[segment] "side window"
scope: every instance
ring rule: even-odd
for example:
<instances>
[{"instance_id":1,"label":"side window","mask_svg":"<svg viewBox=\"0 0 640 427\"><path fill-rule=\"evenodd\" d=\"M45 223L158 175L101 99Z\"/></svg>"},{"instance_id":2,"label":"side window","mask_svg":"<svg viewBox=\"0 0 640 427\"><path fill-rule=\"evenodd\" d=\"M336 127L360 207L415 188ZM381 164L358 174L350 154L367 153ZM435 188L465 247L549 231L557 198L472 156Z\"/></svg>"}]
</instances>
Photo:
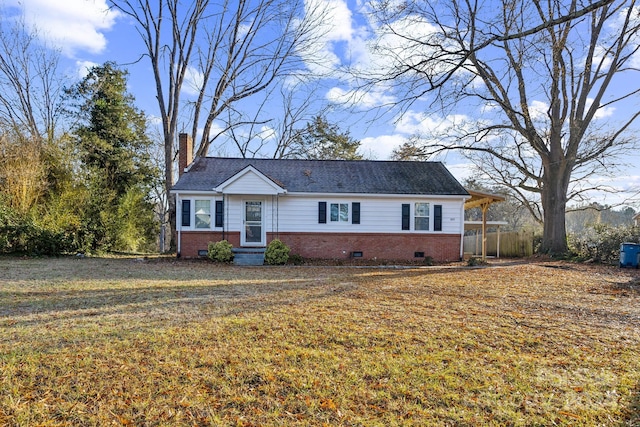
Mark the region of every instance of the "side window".
<instances>
[{"instance_id":1,"label":"side window","mask_svg":"<svg viewBox=\"0 0 640 427\"><path fill-rule=\"evenodd\" d=\"M191 214L191 200L182 200L181 215L181 226L185 227L189 227L191 226L190 222Z\"/></svg>"},{"instance_id":2,"label":"side window","mask_svg":"<svg viewBox=\"0 0 640 427\"><path fill-rule=\"evenodd\" d=\"M434 231L442 231L442 205L434 205Z\"/></svg>"},{"instance_id":3,"label":"side window","mask_svg":"<svg viewBox=\"0 0 640 427\"><path fill-rule=\"evenodd\" d=\"M210 200L195 200L195 228L203 229L207 228L211 228L211 205Z\"/></svg>"},{"instance_id":4,"label":"side window","mask_svg":"<svg viewBox=\"0 0 640 427\"><path fill-rule=\"evenodd\" d=\"M415 203L414 218L414 230L429 230L429 203Z\"/></svg>"}]
</instances>

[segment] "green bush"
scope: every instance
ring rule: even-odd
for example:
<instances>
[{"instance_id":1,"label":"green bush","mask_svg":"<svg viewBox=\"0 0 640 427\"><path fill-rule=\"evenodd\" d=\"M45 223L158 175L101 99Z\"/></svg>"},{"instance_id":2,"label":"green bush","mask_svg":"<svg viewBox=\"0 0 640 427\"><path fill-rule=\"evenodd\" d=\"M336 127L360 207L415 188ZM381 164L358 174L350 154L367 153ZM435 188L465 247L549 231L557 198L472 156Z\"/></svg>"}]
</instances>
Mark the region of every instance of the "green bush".
<instances>
[{"instance_id":1,"label":"green bush","mask_svg":"<svg viewBox=\"0 0 640 427\"><path fill-rule=\"evenodd\" d=\"M232 245L226 240L222 240L217 242L210 242L208 246L208 258L218 262L227 263L231 262L234 256L232 250Z\"/></svg>"},{"instance_id":2,"label":"green bush","mask_svg":"<svg viewBox=\"0 0 640 427\"><path fill-rule=\"evenodd\" d=\"M287 263L289 258L290 248L281 241L277 239L273 239L268 245L265 252L265 262L270 265L281 265Z\"/></svg>"},{"instance_id":3,"label":"green bush","mask_svg":"<svg viewBox=\"0 0 640 427\"><path fill-rule=\"evenodd\" d=\"M0 201L0 253L7 254L48 255L59 255L65 253L71 253L77 251L77 246L74 240L74 230L59 231L46 229L34 222L32 218L26 215L21 215L9 208Z\"/></svg>"},{"instance_id":4,"label":"green bush","mask_svg":"<svg viewBox=\"0 0 640 427\"><path fill-rule=\"evenodd\" d=\"M636 243L640 241L640 227L626 226L613 226L605 224L594 224L589 231L583 233L570 235L568 239L569 248L579 260L591 260L597 262L609 264L618 264L620 257L620 245L625 242L634 242Z\"/></svg>"}]
</instances>

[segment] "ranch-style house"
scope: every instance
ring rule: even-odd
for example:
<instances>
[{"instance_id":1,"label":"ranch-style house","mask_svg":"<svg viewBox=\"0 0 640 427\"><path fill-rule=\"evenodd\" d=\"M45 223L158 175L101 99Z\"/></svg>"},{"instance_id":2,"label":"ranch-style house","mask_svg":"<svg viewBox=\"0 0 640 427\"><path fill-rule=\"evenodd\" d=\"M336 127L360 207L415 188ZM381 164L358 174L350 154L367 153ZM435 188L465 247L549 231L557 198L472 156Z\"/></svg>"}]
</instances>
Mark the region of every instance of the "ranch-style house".
<instances>
[{"instance_id":1,"label":"ranch-style house","mask_svg":"<svg viewBox=\"0 0 640 427\"><path fill-rule=\"evenodd\" d=\"M326 259L344 259L352 257L386 260L418 260L428 256L437 261L461 260L465 202L472 197L441 162L254 159L207 157L199 157L191 162L191 140L183 133L180 137L179 178L171 192L176 195L177 217L177 254L182 257L196 257L205 255L209 243L225 239L238 249L263 248L273 239L279 239L291 248L291 253L307 258Z\"/></svg>"}]
</instances>

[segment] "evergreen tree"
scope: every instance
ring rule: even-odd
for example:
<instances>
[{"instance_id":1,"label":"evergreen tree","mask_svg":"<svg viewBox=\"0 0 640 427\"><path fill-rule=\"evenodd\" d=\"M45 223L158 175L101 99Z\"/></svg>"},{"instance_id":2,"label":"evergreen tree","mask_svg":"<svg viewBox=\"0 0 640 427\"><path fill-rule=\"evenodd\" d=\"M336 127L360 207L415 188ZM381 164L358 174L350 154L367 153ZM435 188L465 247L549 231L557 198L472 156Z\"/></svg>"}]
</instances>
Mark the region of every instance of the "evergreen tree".
<instances>
[{"instance_id":1,"label":"evergreen tree","mask_svg":"<svg viewBox=\"0 0 640 427\"><path fill-rule=\"evenodd\" d=\"M350 136L348 132L341 132L337 125L329 123L327 119L321 115L317 115L307 125L305 129L299 132L292 147L289 157L309 159L328 160L362 160L363 156L357 152L361 143Z\"/></svg>"},{"instance_id":2,"label":"evergreen tree","mask_svg":"<svg viewBox=\"0 0 640 427\"><path fill-rule=\"evenodd\" d=\"M127 72L119 69L112 63L108 62L101 66L93 67L85 78L68 92L78 102L77 111L82 123L75 129L76 142L87 170L87 181L90 195L84 222L84 245L86 249L138 250L149 245L140 243L154 241L157 226L153 218L153 206L148 195L149 186L159 172L153 165L148 154L152 142L146 134L146 116L134 106L134 99L126 90ZM139 216L133 219L130 210L134 193ZM121 233L125 229L127 237L123 239Z\"/></svg>"}]
</instances>

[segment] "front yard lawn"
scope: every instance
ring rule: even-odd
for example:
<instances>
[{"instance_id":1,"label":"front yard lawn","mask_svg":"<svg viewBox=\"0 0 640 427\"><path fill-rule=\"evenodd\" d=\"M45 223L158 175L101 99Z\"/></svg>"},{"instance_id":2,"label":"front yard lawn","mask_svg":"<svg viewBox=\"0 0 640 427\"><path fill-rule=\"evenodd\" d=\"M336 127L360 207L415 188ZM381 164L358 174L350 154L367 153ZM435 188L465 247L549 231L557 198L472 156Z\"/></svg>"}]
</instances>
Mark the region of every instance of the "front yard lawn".
<instances>
[{"instance_id":1,"label":"front yard lawn","mask_svg":"<svg viewBox=\"0 0 640 427\"><path fill-rule=\"evenodd\" d=\"M91 425L336 426L593 425L620 426L640 425L640 274L635 270L562 263L495 264L487 268L446 267L414 268L292 267L242 268L195 261L74 258L46 259L0 258L0 425Z\"/></svg>"}]
</instances>

